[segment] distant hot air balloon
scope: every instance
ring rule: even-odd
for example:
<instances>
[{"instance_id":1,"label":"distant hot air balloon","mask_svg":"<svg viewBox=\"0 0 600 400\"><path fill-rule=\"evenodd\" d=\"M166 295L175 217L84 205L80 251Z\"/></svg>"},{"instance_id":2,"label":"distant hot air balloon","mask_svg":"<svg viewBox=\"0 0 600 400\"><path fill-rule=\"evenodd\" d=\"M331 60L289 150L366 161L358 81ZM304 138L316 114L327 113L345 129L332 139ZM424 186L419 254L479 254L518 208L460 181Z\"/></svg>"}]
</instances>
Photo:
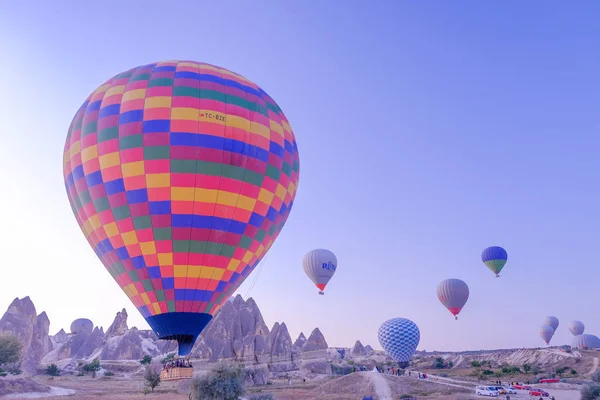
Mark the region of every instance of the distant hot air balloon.
<instances>
[{"instance_id":1,"label":"distant hot air balloon","mask_svg":"<svg viewBox=\"0 0 600 400\"><path fill-rule=\"evenodd\" d=\"M552 327L553 331L556 331L559 325L559 321L557 317L553 316L548 316L544 318L543 325L548 325Z\"/></svg>"},{"instance_id":2,"label":"distant hot air balloon","mask_svg":"<svg viewBox=\"0 0 600 400\"><path fill-rule=\"evenodd\" d=\"M483 250L482 255L482 260L485 265L498 277L500 272L503 268L507 261L507 253L505 249L501 247L497 246L491 246Z\"/></svg>"},{"instance_id":3,"label":"distant hot air balloon","mask_svg":"<svg viewBox=\"0 0 600 400\"><path fill-rule=\"evenodd\" d=\"M573 337L571 347L578 349L600 349L600 338L594 335L588 334L582 334Z\"/></svg>"},{"instance_id":4,"label":"distant hot air balloon","mask_svg":"<svg viewBox=\"0 0 600 400\"><path fill-rule=\"evenodd\" d=\"M540 328L539 333L540 337L544 340L546 344L550 344L549 343L552 338L554 334L554 331L552 327L548 325L542 325Z\"/></svg>"},{"instance_id":5,"label":"distant hot air balloon","mask_svg":"<svg viewBox=\"0 0 600 400\"><path fill-rule=\"evenodd\" d=\"M380 327L378 331L378 340L383 348L389 356L402 366L407 366L408 362L415 352L420 340L420 332L416 324L411 320L403 318L394 318L384 322Z\"/></svg>"},{"instance_id":6,"label":"distant hot air balloon","mask_svg":"<svg viewBox=\"0 0 600 400\"><path fill-rule=\"evenodd\" d=\"M457 316L469 298L469 287L465 282L459 279L446 279L439 284L437 288L437 296L441 303L458 319Z\"/></svg>"},{"instance_id":7,"label":"distant hot air balloon","mask_svg":"<svg viewBox=\"0 0 600 400\"><path fill-rule=\"evenodd\" d=\"M303 268L305 273L320 290L318 294L323 295L326 286L334 274L337 268L337 259L334 253L329 250L323 249L315 249L306 254L303 259Z\"/></svg>"},{"instance_id":8,"label":"distant hot air balloon","mask_svg":"<svg viewBox=\"0 0 600 400\"><path fill-rule=\"evenodd\" d=\"M114 76L92 92L77 112L69 129L64 150L63 165L66 189L73 212L86 238L106 268L137 308L160 339L179 341L179 356L188 355L197 337L230 296L253 270L272 245L288 218L295 196L299 178L299 159L295 136L282 110L264 90L240 75L213 65L188 61L168 61L143 65Z\"/></svg>"},{"instance_id":9,"label":"distant hot air balloon","mask_svg":"<svg viewBox=\"0 0 600 400\"><path fill-rule=\"evenodd\" d=\"M585 327L583 323L583 322L576 320L572 321L571 321L568 327L568 329L572 335L576 336L581 335L584 333Z\"/></svg>"},{"instance_id":10,"label":"distant hot air balloon","mask_svg":"<svg viewBox=\"0 0 600 400\"><path fill-rule=\"evenodd\" d=\"M80 318L73 321L70 327L70 331L72 334L85 333L91 334L94 328L93 322L91 320L84 318Z\"/></svg>"}]
</instances>

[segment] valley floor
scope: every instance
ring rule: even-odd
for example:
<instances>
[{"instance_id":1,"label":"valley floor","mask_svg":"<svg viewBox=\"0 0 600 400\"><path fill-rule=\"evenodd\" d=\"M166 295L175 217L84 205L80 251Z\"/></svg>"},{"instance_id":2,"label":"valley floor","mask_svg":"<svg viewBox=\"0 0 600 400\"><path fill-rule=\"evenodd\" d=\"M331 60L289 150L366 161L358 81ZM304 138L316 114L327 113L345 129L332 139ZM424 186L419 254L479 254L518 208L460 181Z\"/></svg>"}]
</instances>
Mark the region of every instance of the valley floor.
<instances>
[{"instance_id":1,"label":"valley floor","mask_svg":"<svg viewBox=\"0 0 600 400\"><path fill-rule=\"evenodd\" d=\"M461 400L478 398L473 394L475 383L453 378L445 378L428 375L428 380L418 380L415 375L399 377L370 371L355 373L341 377L312 380L305 383L294 383L290 384L286 381L276 381L271 385L260 386L248 388L247 396L260 393L271 393L278 400L360 400L364 396L371 395L376 400L388 400L397 399L402 395L410 395L420 399L450 399ZM4 398L9 399L20 399L43 398L49 400L65 400L70 397L82 400L130 400L134 399L167 400L187 400L186 381L172 382L162 382L155 392L144 396L144 380L138 376L97 377L67 375L53 378L45 376L38 376L34 378L37 383L53 387L51 393L15 395ZM580 396L579 388L575 385L555 384L538 385L559 400L578 400ZM519 400L532 399L525 391L517 395L511 395L511 400Z\"/></svg>"}]
</instances>

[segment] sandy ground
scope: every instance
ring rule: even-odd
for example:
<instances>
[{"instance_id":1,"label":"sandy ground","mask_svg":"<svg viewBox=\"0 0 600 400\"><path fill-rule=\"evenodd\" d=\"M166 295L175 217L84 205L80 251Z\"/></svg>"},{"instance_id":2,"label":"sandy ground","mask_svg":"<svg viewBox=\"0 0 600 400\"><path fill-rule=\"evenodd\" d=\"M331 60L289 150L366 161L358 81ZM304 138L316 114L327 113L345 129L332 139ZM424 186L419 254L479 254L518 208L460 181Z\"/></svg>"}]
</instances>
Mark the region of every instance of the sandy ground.
<instances>
[{"instance_id":1,"label":"sandy ground","mask_svg":"<svg viewBox=\"0 0 600 400\"><path fill-rule=\"evenodd\" d=\"M359 400L369 395L378 400L387 400L398 399L400 395L407 394L422 399L438 399L461 400L478 398L474 393L475 383L453 378L446 378L428 374L428 380L419 380L414 372L411 377L406 376L400 377L370 371L356 373L336 378L332 377L290 385L285 381L276 381L271 385L248 388L247 397L259 393L271 393L278 400ZM46 400L66 400L70 398L81 400L129 400L138 399L161 400L188 400L188 395L177 392L183 382L162 382L155 392L144 396L144 382L141 377L129 376L98 378L87 376L79 377L69 375L53 378L39 376L34 379L38 382L54 388L50 393L5 396L0 399L27 399L42 398ZM558 400L579 400L580 396L579 388L573 385L559 383L536 385L547 391ZM511 395L511 400L537 400L528 395L527 390L515 395Z\"/></svg>"}]
</instances>

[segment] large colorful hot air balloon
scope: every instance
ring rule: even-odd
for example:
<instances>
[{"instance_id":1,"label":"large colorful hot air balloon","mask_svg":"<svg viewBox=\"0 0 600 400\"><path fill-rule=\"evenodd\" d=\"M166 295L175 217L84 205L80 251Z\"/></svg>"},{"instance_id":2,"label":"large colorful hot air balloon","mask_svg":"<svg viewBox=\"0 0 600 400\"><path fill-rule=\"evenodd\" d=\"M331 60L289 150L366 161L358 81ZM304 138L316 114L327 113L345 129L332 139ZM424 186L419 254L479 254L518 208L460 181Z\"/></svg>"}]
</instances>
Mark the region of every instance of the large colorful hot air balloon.
<instances>
[{"instance_id":1,"label":"large colorful hot air balloon","mask_svg":"<svg viewBox=\"0 0 600 400\"><path fill-rule=\"evenodd\" d=\"M467 284L463 281L459 279L446 279L439 284L437 288L437 296L441 303L458 319L458 315L466 303L469 297L469 289Z\"/></svg>"},{"instance_id":2,"label":"large colorful hot air balloon","mask_svg":"<svg viewBox=\"0 0 600 400\"><path fill-rule=\"evenodd\" d=\"M594 335L588 334L582 334L573 337L571 347L578 349L600 349L600 338Z\"/></svg>"},{"instance_id":3,"label":"large colorful hot air balloon","mask_svg":"<svg viewBox=\"0 0 600 400\"><path fill-rule=\"evenodd\" d=\"M323 249L316 249L307 253L303 258L303 268L305 273L320 290L318 294L323 295L325 287L337 269L337 259L334 253L329 250Z\"/></svg>"},{"instance_id":4,"label":"large colorful hot air balloon","mask_svg":"<svg viewBox=\"0 0 600 400\"><path fill-rule=\"evenodd\" d=\"M403 318L394 318L384 322L378 330L378 341L389 356L402 366L406 366L408 362L415 352L420 340L420 332L416 324L411 320Z\"/></svg>"},{"instance_id":5,"label":"large colorful hot air balloon","mask_svg":"<svg viewBox=\"0 0 600 400\"><path fill-rule=\"evenodd\" d=\"M552 327L553 331L556 331L559 325L559 321L557 317L553 316L548 316L544 318L543 325L548 325Z\"/></svg>"},{"instance_id":6,"label":"large colorful hot air balloon","mask_svg":"<svg viewBox=\"0 0 600 400\"><path fill-rule=\"evenodd\" d=\"M180 357L189 354L196 338L223 304L252 271L272 245L287 220L294 201L299 179L299 157L294 133L280 108L266 92L246 78L225 69L207 64L188 61L167 61L140 66L117 75L105 82L88 97L75 115L68 132L64 152L64 176L67 193L75 216L86 238L109 272L146 320L160 339L178 340Z\"/></svg>"},{"instance_id":7,"label":"large colorful hot air balloon","mask_svg":"<svg viewBox=\"0 0 600 400\"><path fill-rule=\"evenodd\" d=\"M497 246L492 246L484 249L481 256L484 264L498 277L500 272L503 268L507 261L507 253L505 249L501 247Z\"/></svg>"},{"instance_id":8,"label":"large colorful hot air balloon","mask_svg":"<svg viewBox=\"0 0 600 400\"><path fill-rule=\"evenodd\" d=\"M585 327L583 323L583 322L576 320L572 321L571 321L568 327L568 329L572 335L576 336L581 335L584 333Z\"/></svg>"},{"instance_id":9,"label":"large colorful hot air balloon","mask_svg":"<svg viewBox=\"0 0 600 400\"><path fill-rule=\"evenodd\" d=\"M554 331L552 327L548 325L542 325L540 328L539 333L540 337L544 340L546 344L550 344L549 343L552 338L554 334Z\"/></svg>"}]
</instances>

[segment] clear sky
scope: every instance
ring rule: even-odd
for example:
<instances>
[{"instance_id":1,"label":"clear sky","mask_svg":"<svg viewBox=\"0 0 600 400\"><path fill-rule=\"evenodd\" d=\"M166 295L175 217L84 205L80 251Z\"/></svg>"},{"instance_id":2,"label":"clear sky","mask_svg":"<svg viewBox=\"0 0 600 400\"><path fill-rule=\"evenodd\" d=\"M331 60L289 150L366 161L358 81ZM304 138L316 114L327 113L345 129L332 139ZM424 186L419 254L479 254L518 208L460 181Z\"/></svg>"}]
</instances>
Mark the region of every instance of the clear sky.
<instances>
[{"instance_id":1,"label":"clear sky","mask_svg":"<svg viewBox=\"0 0 600 400\"><path fill-rule=\"evenodd\" d=\"M600 3L592 1L400 1L174 1L14 1L5 2L0 13L0 212L0 314L15 297L29 296L50 317L52 334L82 315L107 328L117 311L126 306L131 325L148 326L99 261L81 233L69 206L62 178L62 152L69 123L86 96L109 77L137 65L169 59L188 59L220 65L247 77L265 89L283 109L296 133L300 154L300 186L290 218L269 254L250 294L257 301L268 325L284 320L294 338L319 326L331 345L350 346L358 339L377 348L377 327L389 317L407 317L416 322L421 329L421 350L453 350L544 345L537 332L544 315L556 315L562 322L552 344L570 343L566 325L572 319L583 320L589 333L600 334L598 311L599 266L600 124ZM318 246L335 251L340 267L322 297L301 270L302 254ZM472 295L457 322L438 301L434 291L440 280L452 277L466 280ZM482 264L479 254L488 245L502 245L508 250L509 260L499 280ZM245 295L257 274L256 270L237 292Z\"/></svg>"}]
</instances>

